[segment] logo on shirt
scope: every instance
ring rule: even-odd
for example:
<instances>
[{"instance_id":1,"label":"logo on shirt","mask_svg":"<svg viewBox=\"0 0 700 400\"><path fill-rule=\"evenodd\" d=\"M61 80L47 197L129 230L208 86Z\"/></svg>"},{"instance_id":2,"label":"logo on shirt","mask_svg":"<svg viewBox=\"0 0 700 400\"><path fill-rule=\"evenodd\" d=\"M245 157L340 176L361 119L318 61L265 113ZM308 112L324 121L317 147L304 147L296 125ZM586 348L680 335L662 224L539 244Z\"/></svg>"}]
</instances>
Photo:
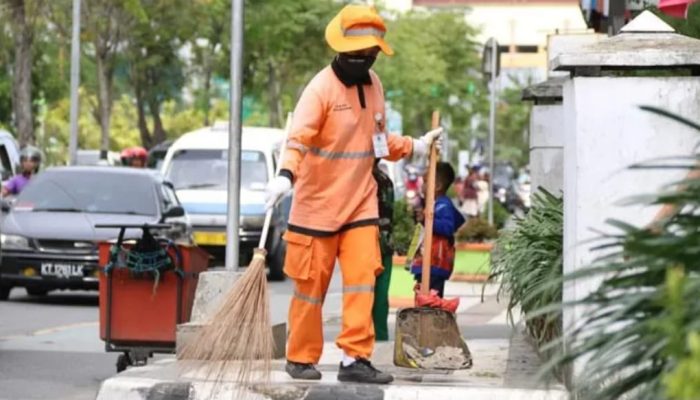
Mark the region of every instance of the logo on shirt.
<instances>
[{"instance_id":1,"label":"logo on shirt","mask_svg":"<svg viewBox=\"0 0 700 400\"><path fill-rule=\"evenodd\" d=\"M353 108L348 104L337 104L333 106L333 111L336 112L351 110Z\"/></svg>"}]
</instances>

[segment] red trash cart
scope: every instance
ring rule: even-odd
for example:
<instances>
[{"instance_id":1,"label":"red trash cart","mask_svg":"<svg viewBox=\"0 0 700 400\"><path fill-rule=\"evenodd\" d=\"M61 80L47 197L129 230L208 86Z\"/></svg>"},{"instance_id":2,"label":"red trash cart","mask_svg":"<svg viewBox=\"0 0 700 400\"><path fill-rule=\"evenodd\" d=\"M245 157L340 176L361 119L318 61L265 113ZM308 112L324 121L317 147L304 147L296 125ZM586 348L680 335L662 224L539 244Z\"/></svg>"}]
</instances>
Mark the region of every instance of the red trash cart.
<instances>
[{"instance_id":1,"label":"red trash cart","mask_svg":"<svg viewBox=\"0 0 700 400\"><path fill-rule=\"evenodd\" d=\"M157 239L149 232L153 229L168 229L169 225L159 224L122 225L97 225L96 228L117 228L121 230L117 241L99 243L100 282L99 286L100 324L100 334L107 352L122 352L117 361L117 373L132 365L145 365L153 353L175 353L176 325L189 321L199 273L207 269L210 255L196 246L175 244L167 239ZM124 243L124 234L127 229L142 229L143 237L136 242Z\"/></svg>"}]
</instances>

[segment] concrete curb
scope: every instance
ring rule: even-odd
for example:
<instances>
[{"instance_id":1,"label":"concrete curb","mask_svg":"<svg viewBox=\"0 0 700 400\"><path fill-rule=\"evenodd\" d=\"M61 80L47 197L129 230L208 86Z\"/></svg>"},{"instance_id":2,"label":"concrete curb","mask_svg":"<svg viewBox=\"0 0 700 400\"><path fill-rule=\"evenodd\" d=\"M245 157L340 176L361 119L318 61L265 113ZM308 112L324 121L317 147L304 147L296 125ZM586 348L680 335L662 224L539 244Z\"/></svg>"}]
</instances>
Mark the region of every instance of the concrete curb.
<instances>
[{"instance_id":1,"label":"concrete curb","mask_svg":"<svg viewBox=\"0 0 700 400\"><path fill-rule=\"evenodd\" d=\"M198 400L213 399L286 400L432 400L436 399L503 400L567 400L567 392L560 390L546 390L481 387L452 387L425 385L395 385L309 384L274 384L267 386L257 386L244 391L231 384L222 384L215 387L210 383L204 382L187 383L130 377L116 377L105 381L100 389L97 400Z\"/></svg>"},{"instance_id":2,"label":"concrete curb","mask_svg":"<svg viewBox=\"0 0 700 400\"><path fill-rule=\"evenodd\" d=\"M148 378L132 377L123 377L117 376L104 381L100 388L96 400L113 400L111 399L127 400L190 400L194 392L191 384L187 382L174 382Z\"/></svg>"}]
</instances>

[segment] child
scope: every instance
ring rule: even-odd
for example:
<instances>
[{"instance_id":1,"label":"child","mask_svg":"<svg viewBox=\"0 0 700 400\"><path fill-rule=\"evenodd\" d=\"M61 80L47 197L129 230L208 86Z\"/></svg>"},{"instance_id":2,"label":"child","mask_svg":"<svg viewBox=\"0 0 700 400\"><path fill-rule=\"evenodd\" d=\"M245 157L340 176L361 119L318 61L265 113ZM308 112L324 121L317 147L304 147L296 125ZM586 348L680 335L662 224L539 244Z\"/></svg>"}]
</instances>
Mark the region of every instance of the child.
<instances>
[{"instance_id":1,"label":"child","mask_svg":"<svg viewBox=\"0 0 700 400\"><path fill-rule=\"evenodd\" d=\"M449 279L454 267L455 245L454 234L466 220L453 204L450 198L446 194L455 179L455 171L449 163L439 162L436 167L435 194L435 205L433 227L430 284L430 289L435 290L441 299L444 294L445 281ZM414 261L411 268L416 280L420 285L422 274L422 257L418 256ZM422 211L418 214L419 222L423 223L424 219Z\"/></svg>"},{"instance_id":2,"label":"child","mask_svg":"<svg viewBox=\"0 0 700 400\"><path fill-rule=\"evenodd\" d=\"M393 184L387 173L382 168L385 166L379 164L379 158L375 162L372 173L377 183L377 188L379 208L379 216L380 246L383 270L376 280L375 285L375 295L372 313L375 329L375 341L388 341L388 322L389 303L388 294L391 275L393 250L392 241L392 224L393 214L394 192Z\"/></svg>"}]
</instances>

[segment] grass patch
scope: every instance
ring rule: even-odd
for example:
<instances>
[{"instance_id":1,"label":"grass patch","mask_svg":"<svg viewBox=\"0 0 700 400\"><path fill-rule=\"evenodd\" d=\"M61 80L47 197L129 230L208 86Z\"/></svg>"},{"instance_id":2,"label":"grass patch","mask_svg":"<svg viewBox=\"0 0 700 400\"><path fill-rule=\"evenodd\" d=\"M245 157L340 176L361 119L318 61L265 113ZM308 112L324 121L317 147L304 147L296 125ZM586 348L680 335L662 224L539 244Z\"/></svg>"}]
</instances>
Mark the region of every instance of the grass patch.
<instances>
[{"instance_id":1,"label":"grass patch","mask_svg":"<svg viewBox=\"0 0 700 400\"><path fill-rule=\"evenodd\" d=\"M483 274L487 275L490 274L490 252L478 252L461 250L457 250L455 260L454 274Z\"/></svg>"},{"instance_id":2,"label":"grass patch","mask_svg":"<svg viewBox=\"0 0 700 400\"><path fill-rule=\"evenodd\" d=\"M415 284L414 278L412 274L404 269L404 266L395 265L393 268L392 273L389 291L389 297L398 297L409 298L413 297L413 288Z\"/></svg>"},{"instance_id":3,"label":"grass patch","mask_svg":"<svg viewBox=\"0 0 700 400\"><path fill-rule=\"evenodd\" d=\"M486 252L460 251L456 251L456 256L454 273L465 274L490 274L490 253ZM403 265L394 265L393 267L389 291L390 297L413 297L413 288L415 284L414 277L410 272L405 270Z\"/></svg>"}]
</instances>

